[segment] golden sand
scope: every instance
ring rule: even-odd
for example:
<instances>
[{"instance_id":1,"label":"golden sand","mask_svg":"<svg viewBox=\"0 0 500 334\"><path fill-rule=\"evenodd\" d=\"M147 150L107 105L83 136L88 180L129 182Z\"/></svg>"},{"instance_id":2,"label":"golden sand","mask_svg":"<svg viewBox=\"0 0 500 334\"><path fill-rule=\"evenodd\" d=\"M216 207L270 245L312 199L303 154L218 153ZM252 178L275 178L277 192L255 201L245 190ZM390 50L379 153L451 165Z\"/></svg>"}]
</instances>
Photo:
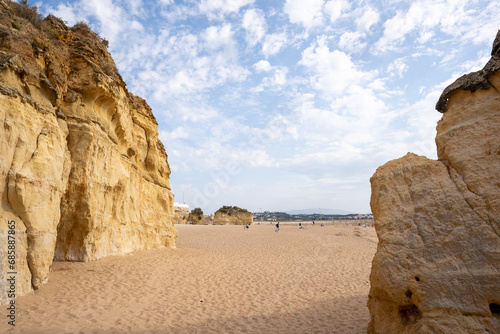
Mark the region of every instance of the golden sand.
<instances>
[{"instance_id":1,"label":"golden sand","mask_svg":"<svg viewBox=\"0 0 500 334\"><path fill-rule=\"evenodd\" d=\"M129 255L108 257L90 263L54 263L48 284L31 295L17 298L17 316L15 329L8 325L5 317L0 326L0 332L31 333L296 333L365 333L370 316L366 305L369 288L369 273L377 242L374 229L341 225L312 226L308 224L306 229L299 229L297 225L282 225L280 231L275 234L273 224L253 225L245 231L242 226L205 226L177 225L179 235L176 249L159 249L135 252Z\"/></svg>"}]
</instances>

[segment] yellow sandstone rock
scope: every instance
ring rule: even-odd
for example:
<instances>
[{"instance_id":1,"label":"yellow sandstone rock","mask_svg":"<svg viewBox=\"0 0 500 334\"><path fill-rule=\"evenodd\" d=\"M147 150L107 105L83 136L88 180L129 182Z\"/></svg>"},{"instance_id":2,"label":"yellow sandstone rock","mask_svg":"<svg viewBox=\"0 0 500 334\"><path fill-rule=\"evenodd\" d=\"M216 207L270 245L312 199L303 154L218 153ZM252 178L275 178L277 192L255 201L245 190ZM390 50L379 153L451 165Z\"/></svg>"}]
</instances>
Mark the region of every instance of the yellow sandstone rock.
<instances>
[{"instance_id":1,"label":"yellow sandstone rock","mask_svg":"<svg viewBox=\"0 0 500 334\"><path fill-rule=\"evenodd\" d=\"M495 40L491 59L482 71L463 76L444 91L436 107L444 114L437 127L438 162L412 153L379 167L371 180L372 188L371 205L379 241L377 252L373 260L370 291L368 304L371 316L368 333L500 333L500 70L500 31Z\"/></svg>"},{"instance_id":2,"label":"yellow sandstone rock","mask_svg":"<svg viewBox=\"0 0 500 334\"><path fill-rule=\"evenodd\" d=\"M128 92L103 41L83 24L70 29L60 19L50 16L35 24L28 19L18 16L12 6L22 6L8 1L0 1L0 36L0 143L0 189L1 193L0 222L0 300L3 304L8 298L6 280L9 269L7 246L10 220L15 222L16 250L16 295L22 295L47 282L52 260L90 261L104 256L123 254L135 250L168 246L174 248L177 233L173 225L173 195L170 190L169 179L170 171L165 150L158 138L157 122L146 102ZM19 23L20 30L14 28L10 21Z\"/></svg>"},{"instance_id":3,"label":"yellow sandstone rock","mask_svg":"<svg viewBox=\"0 0 500 334\"><path fill-rule=\"evenodd\" d=\"M247 225L245 224L252 225L253 223L253 214L245 209L243 209L233 206L234 207L229 206L225 206L215 212L213 223L215 225Z\"/></svg>"}]
</instances>

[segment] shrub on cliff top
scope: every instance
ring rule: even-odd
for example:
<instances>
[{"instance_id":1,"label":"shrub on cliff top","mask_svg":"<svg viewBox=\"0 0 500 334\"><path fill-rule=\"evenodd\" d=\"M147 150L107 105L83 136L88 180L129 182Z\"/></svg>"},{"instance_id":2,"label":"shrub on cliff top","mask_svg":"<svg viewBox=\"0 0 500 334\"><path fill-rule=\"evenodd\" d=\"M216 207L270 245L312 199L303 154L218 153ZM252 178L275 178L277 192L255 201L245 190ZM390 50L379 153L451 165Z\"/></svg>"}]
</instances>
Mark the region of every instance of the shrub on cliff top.
<instances>
[{"instance_id":1,"label":"shrub on cliff top","mask_svg":"<svg viewBox=\"0 0 500 334\"><path fill-rule=\"evenodd\" d=\"M198 220L201 220L203 215L203 212L201 208L196 208L191 211L191 215L199 217L198 218Z\"/></svg>"},{"instance_id":2,"label":"shrub on cliff top","mask_svg":"<svg viewBox=\"0 0 500 334\"><path fill-rule=\"evenodd\" d=\"M22 1L18 3L10 0L11 9L14 15L25 19L32 23L34 27L40 29L42 25L42 16L38 12L38 8L35 6L30 6L26 0L22 0Z\"/></svg>"},{"instance_id":3,"label":"shrub on cliff top","mask_svg":"<svg viewBox=\"0 0 500 334\"><path fill-rule=\"evenodd\" d=\"M83 21L80 21L77 23L72 27L71 28L72 31L82 30L90 32L91 31L92 31L90 27L87 23Z\"/></svg>"},{"instance_id":4,"label":"shrub on cliff top","mask_svg":"<svg viewBox=\"0 0 500 334\"><path fill-rule=\"evenodd\" d=\"M199 215L203 215L203 212L201 208L196 208L192 210L191 213L197 215L195 214Z\"/></svg>"},{"instance_id":5,"label":"shrub on cliff top","mask_svg":"<svg viewBox=\"0 0 500 334\"><path fill-rule=\"evenodd\" d=\"M222 213L230 215L234 213L242 213L249 212L248 210L234 206L224 206L218 210L217 211Z\"/></svg>"}]
</instances>

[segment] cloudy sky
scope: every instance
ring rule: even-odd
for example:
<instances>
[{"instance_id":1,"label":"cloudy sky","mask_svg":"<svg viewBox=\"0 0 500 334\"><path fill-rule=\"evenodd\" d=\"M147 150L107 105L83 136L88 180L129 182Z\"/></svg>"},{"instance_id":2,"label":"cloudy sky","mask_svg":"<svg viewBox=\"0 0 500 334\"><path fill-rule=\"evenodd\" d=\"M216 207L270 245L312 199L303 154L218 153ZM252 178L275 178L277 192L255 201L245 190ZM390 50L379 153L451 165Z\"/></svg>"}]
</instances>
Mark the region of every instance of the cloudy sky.
<instances>
[{"instance_id":1,"label":"cloudy sky","mask_svg":"<svg viewBox=\"0 0 500 334\"><path fill-rule=\"evenodd\" d=\"M500 24L500 1L428 0L285 0L82 0L70 1L32 1L44 15L54 14L72 25L83 20L109 42L109 49L130 91L146 99L158 120L160 137L166 148L172 172L171 183L177 202L187 202L209 214L223 205L236 205L254 211L279 211L310 208L332 208L365 213L369 212L370 178L378 166L411 152L436 159L435 126L441 115L433 108L441 91L462 74L480 69L489 58L492 43Z\"/></svg>"}]
</instances>

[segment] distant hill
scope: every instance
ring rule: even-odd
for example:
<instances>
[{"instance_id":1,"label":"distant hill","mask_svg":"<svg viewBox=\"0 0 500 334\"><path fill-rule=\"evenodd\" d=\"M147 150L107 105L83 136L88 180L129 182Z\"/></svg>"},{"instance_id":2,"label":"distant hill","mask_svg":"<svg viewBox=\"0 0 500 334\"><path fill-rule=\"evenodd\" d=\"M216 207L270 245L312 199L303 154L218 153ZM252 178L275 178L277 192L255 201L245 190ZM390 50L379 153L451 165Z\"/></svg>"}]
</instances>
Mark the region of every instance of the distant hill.
<instances>
[{"instance_id":1,"label":"distant hill","mask_svg":"<svg viewBox=\"0 0 500 334\"><path fill-rule=\"evenodd\" d=\"M324 215L333 214L343 215L346 214L353 214L353 212L348 211L344 210L336 209L313 208L309 209L295 210L286 211L284 212L291 215L312 214L326 214Z\"/></svg>"}]
</instances>

